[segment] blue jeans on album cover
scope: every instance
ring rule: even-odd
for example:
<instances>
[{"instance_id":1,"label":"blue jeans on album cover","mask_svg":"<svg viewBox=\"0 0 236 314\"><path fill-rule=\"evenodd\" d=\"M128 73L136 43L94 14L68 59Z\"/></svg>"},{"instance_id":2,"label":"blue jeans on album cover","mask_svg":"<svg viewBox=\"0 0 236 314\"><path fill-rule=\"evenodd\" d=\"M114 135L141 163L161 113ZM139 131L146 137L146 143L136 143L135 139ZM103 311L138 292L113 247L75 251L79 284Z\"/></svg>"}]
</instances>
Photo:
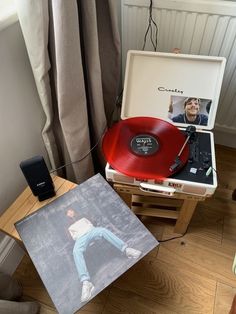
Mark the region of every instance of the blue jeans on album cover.
<instances>
[{"instance_id":1,"label":"blue jeans on album cover","mask_svg":"<svg viewBox=\"0 0 236 314\"><path fill-rule=\"evenodd\" d=\"M94 240L100 239L104 238L106 240L122 252L124 252L127 247L127 244L119 238L113 233L107 229L103 227L95 227L87 233L77 239L76 240L73 250L73 254L75 263L79 276L81 282L86 281L90 281L90 277L86 264L84 257L84 253L86 250L89 244Z\"/></svg>"}]
</instances>

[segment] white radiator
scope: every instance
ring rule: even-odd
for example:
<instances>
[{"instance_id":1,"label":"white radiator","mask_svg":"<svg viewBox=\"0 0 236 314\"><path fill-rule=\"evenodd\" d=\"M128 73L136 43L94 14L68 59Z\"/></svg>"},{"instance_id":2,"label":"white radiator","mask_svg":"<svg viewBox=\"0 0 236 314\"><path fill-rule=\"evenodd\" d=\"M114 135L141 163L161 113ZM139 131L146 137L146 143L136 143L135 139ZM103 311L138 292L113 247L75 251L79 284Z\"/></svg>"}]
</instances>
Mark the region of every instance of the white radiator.
<instances>
[{"instance_id":1,"label":"white radiator","mask_svg":"<svg viewBox=\"0 0 236 314\"><path fill-rule=\"evenodd\" d=\"M178 0L153 0L153 5L152 16L158 27L158 34L157 51L166 52L172 52L173 48L180 48L181 53L220 56L226 57L227 61L221 95L218 108L215 127L216 130L230 134L235 138L236 130L236 3L230 1ZM124 70L127 51L130 49L135 49L142 50L145 32L148 24L150 0L122 0L122 54L123 68ZM154 50L148 35L145 50ZM236 140L235 144L230 146L236 146ZM225 141L223 144L228 145Z\"/></svg>"}]
</instances>

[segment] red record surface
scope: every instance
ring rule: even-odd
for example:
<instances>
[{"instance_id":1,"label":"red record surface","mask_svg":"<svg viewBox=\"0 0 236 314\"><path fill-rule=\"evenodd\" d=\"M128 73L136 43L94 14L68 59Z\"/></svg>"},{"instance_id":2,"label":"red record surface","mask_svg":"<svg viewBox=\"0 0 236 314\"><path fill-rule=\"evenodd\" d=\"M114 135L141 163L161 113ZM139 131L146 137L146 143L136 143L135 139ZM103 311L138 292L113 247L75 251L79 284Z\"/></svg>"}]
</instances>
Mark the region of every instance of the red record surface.
<instances>
[{"instance_id":1,"label":"red record surface","mask_svg":"<svg viewBox=\"0 0 236 314\"><path fill-rule=\"evenodd\" d=\"M189 154L189 145L186 145L180 156L181 164L176 171L172 172L169 167L173 164L183 145L187 137L175 126L161 119L148 117L135 117L120 121L112 126L104 135L102 145L103 152L107 161L115 170L128 176L143 179L162 179L170 176L181 168L187 162ZM139 142L141 137L148 137L149 135L151 139L149 141L154 143L150 154L145 152L145 146L139 155L132 146L132 144L137 138Z\"/></svg>"}]
</instances>

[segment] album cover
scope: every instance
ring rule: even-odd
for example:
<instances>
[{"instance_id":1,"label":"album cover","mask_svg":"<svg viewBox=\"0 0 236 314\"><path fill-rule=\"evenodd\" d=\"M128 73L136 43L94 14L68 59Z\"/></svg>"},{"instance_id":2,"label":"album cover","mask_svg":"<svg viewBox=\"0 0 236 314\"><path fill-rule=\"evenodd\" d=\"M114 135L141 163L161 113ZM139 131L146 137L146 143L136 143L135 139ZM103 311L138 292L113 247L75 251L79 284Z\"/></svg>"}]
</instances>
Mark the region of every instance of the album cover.
<instances>
[{"instance_id":1,"label":"album cover","mask_svg":"<svg viewBox=\"0 0 236 314\"><path fill-rule=\"evenodd\" d=\"M16 222L16 228L55 306L60 314L71 314L76 312L112 282L120 276L149 252L158 245L157 241L100 174L97 174L72 190L20 221Z\"/></svg>"}]
</instances>

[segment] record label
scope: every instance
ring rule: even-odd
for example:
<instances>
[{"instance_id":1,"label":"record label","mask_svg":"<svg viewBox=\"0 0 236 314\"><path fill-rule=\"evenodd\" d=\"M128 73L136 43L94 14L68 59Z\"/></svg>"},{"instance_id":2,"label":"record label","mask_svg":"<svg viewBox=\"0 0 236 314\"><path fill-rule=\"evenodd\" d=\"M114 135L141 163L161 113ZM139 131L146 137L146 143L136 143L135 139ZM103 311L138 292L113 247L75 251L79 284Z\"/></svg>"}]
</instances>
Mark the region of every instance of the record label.
<instances>
[{"instance_id":1,"label":"record label","mask_svg":"<svg viewBox=\"0 0 236 314\"><path fill-rule=\"evenodd\" d=\"M140 135L135 136L131 139L130 148L131 146L131 151L136 154L142 156L149 156L155 154L158 150L159 146L158 142L156 138L148 134L142 134Z\"/></svg>"}]
</instances>

